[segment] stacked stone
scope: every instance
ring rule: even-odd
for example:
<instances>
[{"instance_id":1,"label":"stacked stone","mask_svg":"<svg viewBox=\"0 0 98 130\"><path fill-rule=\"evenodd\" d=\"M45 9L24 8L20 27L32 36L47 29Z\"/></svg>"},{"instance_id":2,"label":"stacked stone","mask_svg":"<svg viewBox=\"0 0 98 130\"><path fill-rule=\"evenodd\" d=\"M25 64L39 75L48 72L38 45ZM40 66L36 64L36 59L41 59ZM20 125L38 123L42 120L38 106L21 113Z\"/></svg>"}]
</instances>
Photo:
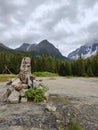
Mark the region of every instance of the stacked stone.
<instances>
[{"instance_id":1,"label":"stacked stone","mask_svg":"<svg viewBox=\"0 0 98 130\"><path fill-rule=\"evenodd\" d=\"M7 101L11 103L26 102L27 102L27 98L25 96L25 92L29 89L27 88L32 88L33 86L33 82L34 78L31 74L31 59L28 57L24 57L22 60L20 68L20 72L18 76L16 76L18 77L8 83L10 85L7 90L4 94L2 99L5 101Z\"/></svg>"}]
</instances>

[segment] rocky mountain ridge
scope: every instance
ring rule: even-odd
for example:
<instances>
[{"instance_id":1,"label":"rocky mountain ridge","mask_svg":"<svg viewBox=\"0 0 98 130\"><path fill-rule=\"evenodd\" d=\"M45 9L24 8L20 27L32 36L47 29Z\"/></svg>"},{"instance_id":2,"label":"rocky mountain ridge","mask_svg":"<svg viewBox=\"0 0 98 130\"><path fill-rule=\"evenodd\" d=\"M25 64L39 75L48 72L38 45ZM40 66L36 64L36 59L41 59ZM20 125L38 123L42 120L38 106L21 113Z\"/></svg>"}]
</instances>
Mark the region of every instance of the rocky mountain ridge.
<instances>
[{"instance_id":1,"label":"rocky mountain ridge","mask_svg":"<svg viewBox=\"0 0 98 130\"><path fill-rule=\"evenodd\" d=\"M62 55L58 48L57 48L51 43L47 40L44 40L42 41L41 42L37 44L33 43L35 44L24 43L19 47L13 50L13 51L17 52L15 51L30 53L34 56L38 56L36 57L41 56L47 56L45 55L50 56L54 58L65 59L63 60L68 59L66 57ZM7 48L5 45L4 47L2 43L2 46L0 45L1 50L7 50Z\"/></svg>"},{"instance_id":2,"label":"rocky mountain ridge","mask_svg":"<svg viewBox=\"0 0 98 130\"><path fill-rule=\"evenodd\" d=\"M69 52L68 58L71 59L78 59L79 57L80 56L81 56L85 59L90 57L96 55L98 51L98 43L94 43L90 44L86 44L82 46L74 51L73 50L70 54Z\"/></svg>"},{"instance_id":3,"label":"rocky mountain ridge","mask_svg":"<svg viewBox=\"0 0 98 130\"><path fill-rule=\"evenodd\" d=\"M1 43L0 44L0 51L3 50L10 50L10 48Z\"/></svg>"},{"instance_id":4,"label":"rocky mountain ridge","mask_svg":"<svg viewBox=\"0 0 98 130\"><path fill-rule=\"evenodd\" d=\"M19 52L30 53L34 56L36 57L40 56L44 56L46 55L50 56L54 58L65 59L63 60L70 59L75 59L75 60L79 58L81 56L85 59L95 55L98 53L98 43L94 43L86 44L82 46L81 47L76 49L77 50L70 52L72 53L69 53L68 57L63 56L59 50L58 48L57 48L51 43L47 40L44 40L39 43L38 44L34 43L35 44L24 43L19 47L15 49L12 49L8 47L1 43L0 44L0 51L11 51L15 52L13 51L17 52L17 51Z\"/></svg>"}]
</instances>

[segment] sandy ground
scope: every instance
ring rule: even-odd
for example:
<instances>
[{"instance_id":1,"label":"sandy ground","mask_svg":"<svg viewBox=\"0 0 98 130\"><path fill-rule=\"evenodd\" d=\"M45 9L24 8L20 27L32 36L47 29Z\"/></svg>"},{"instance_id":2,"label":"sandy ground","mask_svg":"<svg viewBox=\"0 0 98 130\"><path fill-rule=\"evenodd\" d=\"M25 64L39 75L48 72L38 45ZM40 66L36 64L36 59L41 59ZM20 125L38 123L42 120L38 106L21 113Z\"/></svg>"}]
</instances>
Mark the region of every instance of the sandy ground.
<instances>
[{"instance_id":1,"label":"sandy ground","mask_svg":"<svg viewBox=\"0 0 98 130\"><path fill-rule=\"evenodd\" d=\"M77 98L77 99L79 98L88 103L98 103L98 78L75 78L59 77L51 77L53 78L49 77L51 78L47 77L49 78L37 78L39 81L39 79L43 81L41 82L49 88L48 92L51 94L56 94L65 95L69 97ZM7 88L5 87L6 83L0 83L0 97L5 90Z\"/></svg>"},{"instance_id":2,"label":"sandy ground","mask_svg":"<svg viewBox=\"0 0 98 130\"><path fill-rule=\"evenodd\" d=\"M53 78L40 78L38 79L42 79L44 85L45 84L49 89L49 93L64 95L69 96L67 97L80 98L82 99L88 103L98 103L98 78L73 78L59 77L55 77Z\"/></svg>"}]
</instances>

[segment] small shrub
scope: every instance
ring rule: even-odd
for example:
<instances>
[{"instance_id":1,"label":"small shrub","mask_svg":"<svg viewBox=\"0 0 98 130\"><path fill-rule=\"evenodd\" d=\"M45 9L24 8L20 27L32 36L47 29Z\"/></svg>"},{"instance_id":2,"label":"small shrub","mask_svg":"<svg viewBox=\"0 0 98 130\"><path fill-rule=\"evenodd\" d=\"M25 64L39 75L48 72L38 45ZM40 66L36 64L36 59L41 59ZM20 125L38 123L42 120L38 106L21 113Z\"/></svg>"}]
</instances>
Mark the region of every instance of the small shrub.
<instances>
[{"instance_id":1,"label":"small shrub","mask_svg":"<svg viewBox=\"0 0 98 130\"><path fill-rule=\"evenodd\" d=\"M43 84L40 89L40 87L39 87L35 89L32 88L28 89L29 90L25 92L25 96L29 99L34 101L35 102L40 102L44 100L44 93L48 90L47 87L46 88Z\"/></svg>"}]
</instances>

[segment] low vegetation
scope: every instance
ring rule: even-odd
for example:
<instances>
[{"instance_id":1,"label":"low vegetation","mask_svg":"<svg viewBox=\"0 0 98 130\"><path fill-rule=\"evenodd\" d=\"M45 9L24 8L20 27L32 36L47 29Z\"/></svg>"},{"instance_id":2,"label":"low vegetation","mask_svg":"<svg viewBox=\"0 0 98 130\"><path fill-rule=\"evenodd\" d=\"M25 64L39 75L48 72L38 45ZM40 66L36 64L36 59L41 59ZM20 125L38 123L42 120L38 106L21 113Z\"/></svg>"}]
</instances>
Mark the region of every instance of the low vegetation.
<instances>
[{"instance_id":1,"label":"low vegetation","mask_svg":"<svg viewBox=\"0 0 98 130\"><path fill-rule=\"evenodd\" d=\"M12 53L2 52L4 51L0 52L0 73L1 75L4 71L6 65L10 71L15 74L18 74L20 70L20 67L21 61L24 56L28 56L31 57L31 71L33 74L34 72L36 76L43 76L45 75L50 76L52 75L49 73L45 73L48 72L55 73L62 76L82 76L89 77L98 76L98 54L94 56L87 59L84 59L80 56L78 60L64 60L66 61L59 59L54 58L47 56L43 56L33 57L32 55L25 53L26 54L17 52L18 53L14 53L16 54ZM41 72L46 72L43 74L39 72ZM7 71L4 73L8 73ZM52 74L54 77L55 75ZM37 72L39 73L36 73Z\"/></svg>"},{"instance_id":2,"label":"low vegetation","mask_svg":"<svg viewBox=\"0 0 98 130\"><path fill-rule=\"evenodd\" d=\"M79 123L71 122L70 122L66 129L67 130L83 130ZM64 126L61 126L63 125L59 123L58 126L59 124L59 130L65 130Z\"/></svg>"},{"instance_id":3,"label":"low vegetation","mask_svg":"<svg viewBox=\"0 0 98 130\"><path fill-rule=\"evenodd\" d=\"M77 123L71 122L68 128L68 130L83 130L79 124Z\"/></svg>"},{"instance_id":4,"label":"low vegetation","mask_svg":"<svg viewBox=\"0 0 98 130\"><path fill-rule=\"evenodd\" d=\"M58 74L49 72L34 72L33 74L36 78L36 76L39 77L53 77L58 76Z\"/></svg>"},{"instance_id":5,"label":"low vegetation","mask_svg":"<svg viewBox=\"0 0 98 130\"><path fill-rule=\"evenodd\" d=\"M17 75L9 74L1 74L0 77L0 82L4 82L12 78L15 78L16 76Z\"/></svg>"},{"instance_id":6,"label":"low vegetation","mask_svg":"<svg viewBox=\"0 0 98 130\"><path fill-rule=\"evenodd\" d=\"M44 100L45 99L44 95L45 93L48 89L46 86L42 85L40 86L38 88L34 89L32 88L27 90L29 91L26 91L25 95L28 99L29 100L36 102L40 102Z\"/></svg>"}]
</instances>

